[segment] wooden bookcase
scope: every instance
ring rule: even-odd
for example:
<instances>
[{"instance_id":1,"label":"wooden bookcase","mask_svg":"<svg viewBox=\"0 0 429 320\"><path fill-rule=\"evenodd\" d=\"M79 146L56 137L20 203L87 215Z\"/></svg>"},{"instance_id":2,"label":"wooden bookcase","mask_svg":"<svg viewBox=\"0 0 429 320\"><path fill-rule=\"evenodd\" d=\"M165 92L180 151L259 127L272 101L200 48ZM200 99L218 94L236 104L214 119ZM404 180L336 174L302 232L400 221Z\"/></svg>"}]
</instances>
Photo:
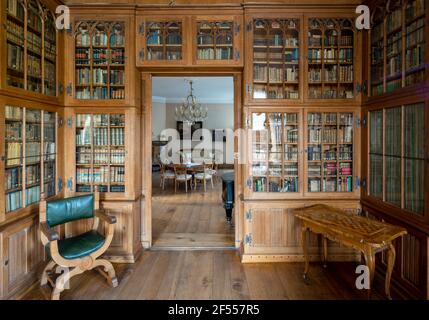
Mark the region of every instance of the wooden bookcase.
<instances>
[{"instance_id":1,"label":"wooden bookcase","mask_svg":"<svg viewBox=\"0 0 429 320\"><path fill-rule=\"evenodd\" d=\"M2 163L2 174L5 183L0 186L3 197L0 221L12 220L31 211L33 207L37 206L42 192L49 198L56 196L62 188L58 171L58 115L54 108L42 109L21 106L17 104L8 102L3 104L1 117L4 130L4 144L3 148L5 157Z\"/></svg>"},{"instance_id":2,"label":"wooden bookcase","mask_svg":"<svg viewBox=\"0 0 429 320\"><path fill-rule=\"evenodd\" d=\"M249 159L246 194L248 199L280 199L319 198L348 199L358 199L360 191L360 168L358 152L360 144L360 129L358 124L359 112L340 109L311 108L301 109L280 108L272 109L250 109L249 114L250 119L249 148Z\"/></svg>"},{"instance_id":3,"label":"wooden bookcase","mask_svg":"<svg viewBox=\"0 0 429 320\"><path fill-rule=\"evenodd\" d=\"M236 16L197 16L192 18L192 40L193 64L198 65L238 65L242 64L243 51L241 51L242 45L242 31L243 26L242 17Z\"/></svg>"},{"instance_id":4,"label":"wooden bookcase","mask_svg":"<svg viewBox=\"0 0 429 320\"><path fill-rule=\"evenodd\" d=\"M368 75L369 82L368 91L369 97L374 97L395 92L400 89L416 86L428 80L425 62L428 56L427 49L427 32L428 26L427 20L429 7L424 0L396 0L394 1L379 1L374 5L373 22L373 27L369 33L369 57L370 65Z\"/></svg>"},{"instance_id":5,"label":"wooden bookcase","mask_svg":"<svg viewBox=\"0 0 429 320\"><path fill-rule=\"evenodd\" d=\"M65 35L65 51L73 54L73 58L65 60L66 69L65 76L66 85L65 90L65 106L114 106L126 106L135 107L139 97L136 91L139 82L136 76L134 53L135 48L134 41L134 18L130 11L125 10L116 15L112 10L106 9L106 13L101 17L80 9L72 9L71 20L72 27Z\"/></svg>"},{"instance_id":6,"label":"wooden bookcase","mask_svg":"<svg viewBox=\"0 0 429 320\"><path fill-rule=\"evenodd\" d=\"M186 64L189 58L189 51L190 45L188 32L189 28L189 19L182 16L171 16L167 18L164 16L141 16L136 19L137 53L137 65L152 66L159 66L182 65Z\"/></svg>"},{"instance_id":7,"label":"wooden bookcase","mask_svg":"<svg viewBox=\"0 0 429 320\"><path fill-rule=\"evenodd\" d=\"M262 105L267 103L274 105L299 105L305 103L325 104L332 100L331 105L339 102L343 105L360 101L361 78L360 73L361 68L359 44L362 38L355 30L353 18L348 12L341 15L337 12L330 14L325 12L319 15L300 11L300 13L294 11L286 12L281 10L276 14L269 12L256 13L251 9L246 16L246 55L248 62L246 66L246 103Z\"/></svg>"},{"instance_id":8,"label":"wooden bookcase","mask_svg":"<svg viewBox=\"0 0 429 320\"><path fill-rule=\"evenodd\" d=\"M2 63L5 67L2 71L2 79L1 88L11 90L22 89L28 92L54 97L58 96L58 63L57 59L58 51L57 45L58 41L58 33L55 26L55 20L54 11L49 8L52 7L52 1L47 1L31 0L27 1L19 0L2 1L1 8L2 15L0 19L5 26L6 32L2 34Z\"/></svg>"}]
</instances>

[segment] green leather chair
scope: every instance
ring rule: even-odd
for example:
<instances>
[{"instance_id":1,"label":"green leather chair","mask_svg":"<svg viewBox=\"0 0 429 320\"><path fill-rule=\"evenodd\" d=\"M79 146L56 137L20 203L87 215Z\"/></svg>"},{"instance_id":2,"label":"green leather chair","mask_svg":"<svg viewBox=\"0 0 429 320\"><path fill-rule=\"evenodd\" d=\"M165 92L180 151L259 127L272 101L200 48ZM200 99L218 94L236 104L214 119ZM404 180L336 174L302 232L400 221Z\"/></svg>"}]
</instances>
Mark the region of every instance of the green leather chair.
<instances>
[{"instance_id":1,"label":"green leather chair","mask_svg":"<svg viewBox=\"0 0 429 320\"><path fill-rule=\"evenodd\" d=\"M99 209L99 193L85 195L46 202L43 195L40 204L40 218L41 240L47 251L50 260L43 272L41 282L42 286L49 284L53 287L52 296L52 300L59 300L61 292L65 289L67 282L74 276L89 270L95 269L101 272L106 278L111 286L116 287L118 283L113 266L110 262L104 259L98 259L109 247L113 238L114 231L115 217L109 216ZM93 226L91 230L82 234L61 240L59 235L53 228L74 221L94 218ZM99 234L98 229L100 220L104 222L107 226L105 235ZM64 270L68 270L59 276L54 281L52 277L55 273Z\"/></svg>"}]
</instances>

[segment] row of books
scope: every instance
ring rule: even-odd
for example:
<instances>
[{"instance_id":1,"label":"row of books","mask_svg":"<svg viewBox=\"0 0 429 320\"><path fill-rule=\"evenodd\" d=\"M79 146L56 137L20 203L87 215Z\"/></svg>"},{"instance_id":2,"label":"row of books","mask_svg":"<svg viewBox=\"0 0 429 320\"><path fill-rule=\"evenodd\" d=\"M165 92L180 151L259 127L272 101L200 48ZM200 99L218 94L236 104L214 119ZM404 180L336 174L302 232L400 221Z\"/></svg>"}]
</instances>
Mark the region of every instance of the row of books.
<instances>
[{"instance_id":1,"label":"row of books","mask_svg":"<svg viewBox=\"0 0 429 320\"><path fill-rule=\"evenodd\" d=\"M36 203L40 201L41 186L36 186L26 190L26 205L28 205Z\"/></svg>"},{"instance_id":2,"label":"row of books","mask_svg":"<svg viewBox=\"0 0 429 320\"><path fill-rule=\"evenodd\" d=\"M340 146L339 151L339 160L342 161L348 161L353 160L353 147L351 146Z\"/></svg>"},{"instance_id":3,"label":"row of books","mask_svg":"<svg viewBox=\"0 0 429 320\"><path fill-rule=\"evenodd\" d=\"M425 13L425 0L413 0L415 1L410 1L407 3L406 10L406 17L407 21L413 20L415 18Z\"/></svg>"},{"instance_id":4,"label":"row of books","mask_svg":"<svg viewBox=\"0 0 429 320\"><path fill-rule=\"evenodd\" d=\"M387 32L388 34L397 29L401 27L402 17L402 10L400 9L397 10L392 12L388 15L387 20L386 29L387 27Z\"/></svg>"},{"instance_id":5,"label":"row of books","mask_svg":"<svg viewBox=\"0 0 429 320\"><path fill-rule=\"evenodd\" d=\"M287 129L285 133L285 142L288 143L297 143L298 141L298 129L294 128L295 129Z\"/></svg>"},{"instance_id":6,"label":"row of books","mask_svg":"<svg viewBox=\"0 0 429 320\"><path fill-rule=\"evenodd\" d=\"M25 174L26 178L26 184L29 185L40 183L41 173L41 169L40 164L36 164L38 165L34 165L26 166Z\"/></svg>"},{"instance_id":7,"label":"row of books","mask_svg":"<svg viewBox=\"0 0 429 320\"><path fill-rule=\"evenodd\" d=\"M94 46L107 46L108 44L108 37L106 33L102 32L95 32L92 36L92 41Z\"/></svg>"},{"instance_id":8,"label":"row of books","mask_svg":"<svg viewBox=\"0 0 429 320\"><path fill-rule=\"evenodd\" d=\"M113 30L117 32L115 32L111 33L110 38L110 46L113 47L121 47L125 46L125 37L123 33L119 31Z\"/></svg>"},{"instance_id":9,"label":"row of books","mask_svg":"<svg viewBox=\"0 0 429 320\"><path fill-rule=\"evenodd\" d=\"M7 32L7 39L15 43L16 44L23 46L24 44L24 27L10 20L7 20L7 26L6 24Z\"/></svg>"},{"instance_id":10,"label":"row of books","mask_svg":"<svg viewBox=\"0 0 429 320\"><path fill-rule=\"evenodd\" d=\"M414 22L408 26L407 25L406 32L406 43L407 49L408 47L423 43L425 40L425 35L424 31L425 25L425 21L423 18Z\"/></svg>"},{"instance_id":11,"label":"row of books","mask_svg":"<svg viewBox=\"0 0 429 320\"><path fill-rule=\"evenodd\" d=\"M22 183L22 168L20 167L15 167L17 168L6 169L5 174L5 188L6 192L9 190L15 189L21 187Z\"/></svg>"},{"instance_id":12,"label":"row of books","mask_svg":"<svg viewBox=\"0 0 429 320\"><path fill-rule=\"evenodd\" d=\"M160 30L156 30L152 32L151 32L146 41L147 45L160 45L164 44L163 37L160 32ZM182 43L182 39L180 35L177 33L171 33L167 36L166 40L166 44L173 45L179 45Z\"/></svg>"},{"instance_id":13,"label":"row of books","mask_svg":"<svg viewBox=\"0 0 429 320\"><path fill-rule=\"evenodd\" d=\"M298 161L298 148L297 146L285 145L284 160L287 161Z\"/></svg>"},{"instance_id":14,"label":"row of books","mask_svg":"<svg viewBox=\"0 0 429 320\"><path fill-rule=\"evenodd\" d=\"M95 168L94 169L88 168L77 168L76 173L76 179L77 183L108 183L109 181L112 183L125 183L125 169L123 166L115 167L110 167L110 171L108 166L105 167Z\"/></svg>"},{"instance_id":15,"label":"row of books","mask_svg":"<svg viewBox=\"0 0 429 320\"><path fill-rule=\"evenodd\" d=\"M411 49L407 49L406 56L406 68L409 69L414 68L412 67L417 67L423 64L425 60L425 46L424 44L422 45L418 45L418 46Z\"/></svg>"},{"instance_id":16,"label":"row of books","mask_svg":"<svg viewBox=\"0 0 429 320\"><path fill-rule=\"evenodd\" d=\"M16 191L18 192L14 192L6 194L5 196L6 206L5 204L6 209L6 212L12 212L18 209L22 208L22 200L23 202L22 195L22 191Z\"/></svg>"},{"instance_id":17,"label":"row of books","mask_svg":"<svg viewBox=\"0 0 429 320\"><path fill-rule=\"evenodd\" d=\"M308 168L308 175L311 177L316 177L321 176L321 166L319 165L309 165Z\"/></svg>"},{"instance_id":18,"label":"row of books","mask_svg":"<svg viewBox=\"0 0 429 320\"><path fill-rule=\"evenodd\" d=\"M154 50L150 49L148 49L148 55L147 59L150 60L181 60L182 58L182 54L181 50L173 49L175 50L168 50L165 54L165 56L163 51Z\"/></svg>"},{"instance_id":19,"label":"row of books","mask_svg":"<svg viewBox=\"0 0 429 320\"><path fill-rule=\"evenodd\" d=\"M342 82L353 82L354 78L354 74L353 67L352 65L348 66L339 66L339 81Z\"/></svg>"},{"instance_id":20,"label":"row of books","mask_svg":"<svg viewBox=\"0 0 429 320\"><path fill-rule=\"evenodd\" d=\"M18 142L8 142L6 146L7 150L6 151L7 158L6 165L9 166L13 166L20 165L22 162L22 158L21 160L22 154L22 143Z\"/></svg>"},{"instance_id":21,"label":"row of books","mask_svg":"<svg viewBox=\"0 0 429 320\"><path fill-rule=\"evenodd\" d=\"M10 123L6 123L6 139L9 141L18 141L22 139L22 123L17 122L14 122Z\"/></svg>"},{"instance_id":22,"label":"row of books","mask_svg":"<svg viewBox=\"0 0 429 320\"><path fill-rule=\"evenodd\" d=\"M35 34L35 33L28 31L27 34L27 46L28 50L37 54L41 55L42 47L42 40L41 36Z\"/></svg>"},{"instance_id":23,"label":"row of books","mask_svg":"<svg viewBox=\"0 0 429 320\"><path fill-rule=\"evenodd\" d=\"M27 141L32 140L39 140L40 142L41 136L41 124L27 124L26 127L26 139Z\"/></svg>"},{"instance_id":24,"label":"row of books","mask_svg":"<svg viewBox=\"0 0 429 320\"><path fill-rule=\"evenodd\" d=\"M113 85L124 85L125 79L124 80L125 71L123 70L111 70L110 73L110 84Z\"/></svg>"},{"instance_id":25,"label":"row of books","mask_svg":"<svg viewBox=\"0 0 429 320\"><path fill-rule=\"evenodd\" d=\"M76 65L89 64L90 64L90 60L89 62L90 56L90 50L85 48L76 48L75 53L75 61Z\"/></svg>"},{"instance_id":26,"label":"row of books","mask_svg":"<svg viewBox=\"0 0 429 320\"><path fill-rule=\"evenodd\" d=\"M200 49L197 50L197 59L200 60L227 60L232 59L233 49L231 48L215 48L217 49L209 48Z\"/></svg>"},{"instance_id":27,"label":"row of books","mask_svg":"<svg viewBox=\"0 0 429 320\"><path fill-rule=\"evenodd\" d=\"M285 165L284 170L284 174L287 176L298 176L298 164L293 164L295 165Z\"/></svg>"},{"instance_id":28,"label":"row of books","mask_svg":"<svg viewBox=\"0 0 429 320\"><path fill-rule=\"evenodd\" d=\"M353 127L349 126L339 127L339 142L342 143L352 143L353 137Z\"/></svg>"}]
</instances>

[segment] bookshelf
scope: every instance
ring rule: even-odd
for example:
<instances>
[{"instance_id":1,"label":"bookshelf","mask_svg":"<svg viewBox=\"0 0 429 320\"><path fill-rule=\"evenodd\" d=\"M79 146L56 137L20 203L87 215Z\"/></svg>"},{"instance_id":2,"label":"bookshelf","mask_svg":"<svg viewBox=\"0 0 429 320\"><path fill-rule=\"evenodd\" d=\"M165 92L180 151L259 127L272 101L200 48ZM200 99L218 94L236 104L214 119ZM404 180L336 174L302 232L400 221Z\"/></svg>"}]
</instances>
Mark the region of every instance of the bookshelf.
<instances>
[{"instance_id":1,"label":"bookshelf","mask_svg":"<svg viewBox=\"0 0 429 320\"><path fill-rule=\"evenodd\" d=\"M395 207L403 210L410 214L423 217L425 213L425 192L424 188L425 182L425 133L427 129L425 125L425 103L419 103L374 110L369 112L369 142L370 158L368 171L369 179L368 196L377 199Z\"/></svg>"},{"instance_id":2,"label":"bookshelf","mask_svg":"<svg viewBox=\"0 0 429 320\"><path fill-rule=\"evenodd\" d=\"M297 193L301 190L299 185L300 159L299 145L300 141L300 113L289 112L291 113L252 113L252 143L251 174L252 178L253 192L258 193Z\"/></svg>"},{"instance_id":3,"label":"bookshelf","mask_svg":"<svg viewBox=\"0 0 429 320\"><path fill-rule=\"evenodd\" d=\"M405 77L405 86L410 86L425 81L425 49L426 45L425 36L425 28L427 28L426 16L427 2L425 5L425 0L416 0L412 1L408 1L405 6L405 25L406 33L405 31L406 54Z\"/></svg>"},{"instance_id":4,"label":"bookshelf","mask_svg":"<svg viewBox=\"0 0 429 320\"><path fill-rule=\"evenodd\" d=\"M371 62L370 71L370 96L375 97L388 93L392 93L401 88L415 85L425 81L425 51L426 43L425 34L427 26L425 21L427 8L424 0L410 0L408 1L394 0L381 2L384 7L376 10L373 19L373 27L371 31L370 42L370 58Z\"/></svg>"},{"instance_id":5,"label":"bookshelf","mask_svg":"<svg viewBox=\"0 0 429 320\"><path fill-rule=\"evenodd\" d=\"M183 21L150 21L148 20L142 24L141 32L144 32L145 45L145 49L141 54L143 59L147 61L179 61L183 59Z\"/></svg>"},{"instance_id":6,"label":"bookshelf","mask_svg":"<svg viewBox=\"0 0 429 320\"><path fill-rule=\"evenodd\" d=\"M76 192L94 192L97 187L100 192L109 193L125 193L125 158L126 154L125 143L125 114L76 114Z\"/></svg>"},{"instance_id":7,"label":"bookshelf","mask_svg":"<svg viewBox=\"0 0 429 320\"><path fill-rule=\"evenodd\" d=\"M5 148L6 152L5 163L5 210L7 214L39 202L41 192L46 192L49 197L56 195L57 190L56 185L56 143L57 117L56 113L49 112L41 110L35 110L13 106L5 106L5 126L6 130L5 139Z\"/></svg>"},{"instance_id":8,"label":"bookshelf","mask_svg":"<svg viewBox=\"0 0 429 320\"><path fill-rule=\"evenodd\" d=\"M308 34L308 99L354 99L354 64L355 60L354 53L355 34L353 19L309 19Z\"/></svg>"},{"instance_id":9,"label":"bookshelf","mask_svg":"<svg viewBox=\"0 0 429 320\"><path fill-rule=\"evenodd\" d=\"M299 87L300 80L299 76L300 70L300 19L253 19L253 75L253 99L289 99L296 100L300 98Z\"/></svg>"},{"instance_id":10,"label":"bookshelf","mask_svg":"<svg viewBox=\"0 0 429 320\"><path fill-rule=\"evenodd\" d=\"M76 23L75 46L75 98L79 100L125 100L125 67L126 63L125 30L125 26L123 22L81 21Z\"/></svg>"},{"instance_id":11,"label":"bookshelf","mask_svg":"<svg viewBox=\"0 0 429 320\"><path fill-rule=\"evenodd\" d=\"M198 21L196 24L197 29L196 42L197 60L234 60L234 21Z\"/></svg>"},{"instance_id":12,"label":"bookshelf","mask_svg":"<svg viewBox=\"0 0 429 320\"><path fill-rule=\"evenodd\" d=\"M354 114L351 112L309 112L307 115L307 145L306 149L307 159L307 193L331 192L350 193L354 192Z\"/></svg>"},{"instance_id":13,"label":"bookshelf","mask_svg":"<svg viewBox=\"0 0 429 320\"><path fill-rule=\"evenodd\" d=\"M7 86L26 90L51 96L57 96L56 83L56 58L57 34L54 23L54 16L52 12L45 7L43 3L36 0L25 1L17 0L6 0L6 51L7 61L6 82Z\"/></svg>"}]
</instances>

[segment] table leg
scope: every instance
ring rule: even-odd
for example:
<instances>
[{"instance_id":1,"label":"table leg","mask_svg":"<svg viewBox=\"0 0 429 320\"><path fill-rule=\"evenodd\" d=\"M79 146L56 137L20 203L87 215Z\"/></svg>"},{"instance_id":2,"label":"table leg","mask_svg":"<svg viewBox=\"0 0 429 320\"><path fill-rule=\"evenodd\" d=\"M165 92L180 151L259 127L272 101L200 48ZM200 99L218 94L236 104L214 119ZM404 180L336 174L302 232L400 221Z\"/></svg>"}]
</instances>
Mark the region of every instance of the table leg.
<instances>
[{"instance_id":1,"label":"table leg","mask_svg":"<svg viewBox=\"0 0 429 320\"><path fill-rule=\"evenodd\" d=\"M388 263L386 275L385 284L385 292L388 299L391 300L390 287L391 278L395 262L396 257L396 253L394 245L391 243L389 246L388 253L387 251L388 257Z\"/></svg>"},{"instance_id":2,"label":"table leg","mask_svg":"<svg viewBox=\"0 0 429 320\"><path fill-rule=\"evenodd\" d=\"M327 237L326 237L322 235L323 243L323 267L326 268L327 268L328 251L328 241Z\"/></svg>"},{"instance_id":3,"label":"table leg","mask_svg":"<svg viewBox=\"0 0 429 320\"><path fill-rule=\"evenodd\" d=\"M302 227L301 237L303 249L304 256L305 262L305 267L303 275L304 281L308 281L309 264L309 260L307 244L307 227L305 226Z\"/></svg>"},{"instance_id":4,"label":"table leg","mask_svg":"<svg viewBox=\"0 0 429 320\"><path fill-rule=\"evenodd\" d=\"M371 297L372 290L375 273L375 253L373 249L371 248L368 249L364 251L366 252L364 253L367 266L369 270L369 278L370 276L369 282L368 299L372 298Z\"/></svg>"}]
</instances>

